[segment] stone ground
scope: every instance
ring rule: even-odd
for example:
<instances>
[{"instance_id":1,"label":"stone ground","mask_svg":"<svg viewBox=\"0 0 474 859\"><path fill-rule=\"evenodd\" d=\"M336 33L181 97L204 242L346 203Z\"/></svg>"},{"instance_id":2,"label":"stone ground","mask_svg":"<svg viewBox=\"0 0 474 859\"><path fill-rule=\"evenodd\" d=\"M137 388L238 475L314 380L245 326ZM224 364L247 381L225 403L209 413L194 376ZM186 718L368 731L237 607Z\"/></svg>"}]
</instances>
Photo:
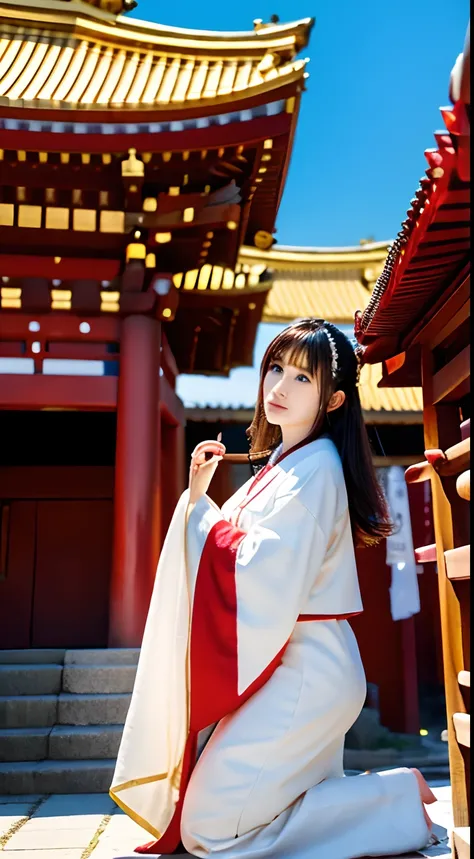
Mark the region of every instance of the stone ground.
<instances>
[{"instance_id":1,"label":"stone ground","mask_svg":"<svg viewBox=\"0 0 474 859\"><path fill-rule=\"evenodd\" d=\"M106 794L56 795L0 796L0 845L1 859L95 859L112 859L132 853L135 846L151 840L151 836L123 813ZM433 781L429 783L439 800L430 807L430 813L435 823L451 830L451 792L448 782ZM427 856L450 858L450 849L445 843L431 849Z\"/></svg>"}]
</instances>

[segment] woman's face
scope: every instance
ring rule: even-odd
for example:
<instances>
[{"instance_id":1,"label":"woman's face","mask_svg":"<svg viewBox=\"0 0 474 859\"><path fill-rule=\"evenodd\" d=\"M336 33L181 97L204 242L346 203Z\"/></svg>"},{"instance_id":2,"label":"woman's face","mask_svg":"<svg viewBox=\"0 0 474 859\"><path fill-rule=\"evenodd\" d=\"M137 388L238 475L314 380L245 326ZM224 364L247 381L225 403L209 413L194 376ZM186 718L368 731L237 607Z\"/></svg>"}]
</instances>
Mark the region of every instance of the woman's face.
<instances>
[{"instance_id":1,"label":"woman's face","mask_svg":"<svg viewBox=\"0 0 474 859\"><path fill-rule=\"evenodd\" d=\"M263 382L264 411L268 422L279 426L284 430L298 431L303 438L312 430L318 413L320 398L318 380L310 374L308 370L303 367L298 367L288 362L285 355L282 359L271 361Z\"/></svg>"}]
</instances>

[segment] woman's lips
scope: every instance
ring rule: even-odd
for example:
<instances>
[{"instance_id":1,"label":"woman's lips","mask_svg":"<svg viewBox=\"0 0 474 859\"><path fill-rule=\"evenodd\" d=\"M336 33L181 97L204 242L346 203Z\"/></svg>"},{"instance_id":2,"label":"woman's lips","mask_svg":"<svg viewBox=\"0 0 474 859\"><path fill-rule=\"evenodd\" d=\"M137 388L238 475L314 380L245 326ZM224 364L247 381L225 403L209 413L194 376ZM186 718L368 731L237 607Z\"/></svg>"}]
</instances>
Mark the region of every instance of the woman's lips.
<instances>
[{"instance_id":1,"label":"woman's lips","mask_svg":"<svg viewBox=\"0 0 474 859\"><path fill-rule=\"evenodd\" d=\"M267 404L270 408L271 407L282 410L287 410L287 407L282 406L270 401L268 401Z\"/></svg>"}]
</instances>

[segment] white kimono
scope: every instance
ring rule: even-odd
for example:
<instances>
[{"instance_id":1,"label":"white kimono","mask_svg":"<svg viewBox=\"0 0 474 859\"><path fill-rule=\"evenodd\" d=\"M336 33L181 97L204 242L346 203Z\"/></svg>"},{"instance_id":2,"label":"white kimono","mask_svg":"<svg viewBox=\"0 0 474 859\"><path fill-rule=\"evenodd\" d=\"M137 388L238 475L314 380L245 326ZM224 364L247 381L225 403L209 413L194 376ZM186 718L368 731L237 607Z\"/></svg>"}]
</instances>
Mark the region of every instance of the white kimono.
<instances>
[{"instance_id":1,"label":"white kimono","mask_svg":"<svg viewBox=\"0 0 474 859\"><path fill-rule=\"evenodd\" d=\"M357 644L347 618L362 610L342 465L332 440L324 437L294 449L246 483L220 510L206 495L197 502L186 523L188 491L179 500L161 555L134 687L110 795L125 811L158 839L152 848L157 854L172 852L181 838L187 850L196 857L217 856L230 859L339 859L420 850L430 838L415 777L408 768L347 778L343 773L343 738L358 716L365 700L366 684Z\"/></svg>"}]
</instances>

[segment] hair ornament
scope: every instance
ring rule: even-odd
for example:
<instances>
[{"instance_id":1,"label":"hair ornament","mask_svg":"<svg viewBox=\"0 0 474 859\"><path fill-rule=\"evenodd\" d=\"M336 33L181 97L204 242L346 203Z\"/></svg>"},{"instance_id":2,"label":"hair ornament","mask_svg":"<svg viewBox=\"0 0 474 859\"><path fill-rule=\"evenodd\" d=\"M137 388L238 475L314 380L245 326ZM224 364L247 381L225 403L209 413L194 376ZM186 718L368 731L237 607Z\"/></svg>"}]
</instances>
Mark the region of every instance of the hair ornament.
<instances>
[{"instance_id":1,"label":"hair ornament","mask_svg":"<svg viewBox=\"0 0 474 859\"><path fill-rule=\"evenodd\" d=\"M323 318L309 317L303 317L296 319L294 324L303 323L309 323L318 328L323 330L329 342L331 353L331 374L334 379L336 378L338 371L338 353L336 343L333 336L326 327L326 322Z\"/></svg>"},{"instance_id":2,"label":"hair ornament","mask_svg":"<svg viewBox=\"0 0 474 859\"><path fill-rule=\"evenodd\" d=\"M333 378L336 378L338 370L338 354L336 344L333 336L323 324L322 327L325 333L330 345L332 358L331 361L331 371Z\"/></svg>"}]
</instances>

